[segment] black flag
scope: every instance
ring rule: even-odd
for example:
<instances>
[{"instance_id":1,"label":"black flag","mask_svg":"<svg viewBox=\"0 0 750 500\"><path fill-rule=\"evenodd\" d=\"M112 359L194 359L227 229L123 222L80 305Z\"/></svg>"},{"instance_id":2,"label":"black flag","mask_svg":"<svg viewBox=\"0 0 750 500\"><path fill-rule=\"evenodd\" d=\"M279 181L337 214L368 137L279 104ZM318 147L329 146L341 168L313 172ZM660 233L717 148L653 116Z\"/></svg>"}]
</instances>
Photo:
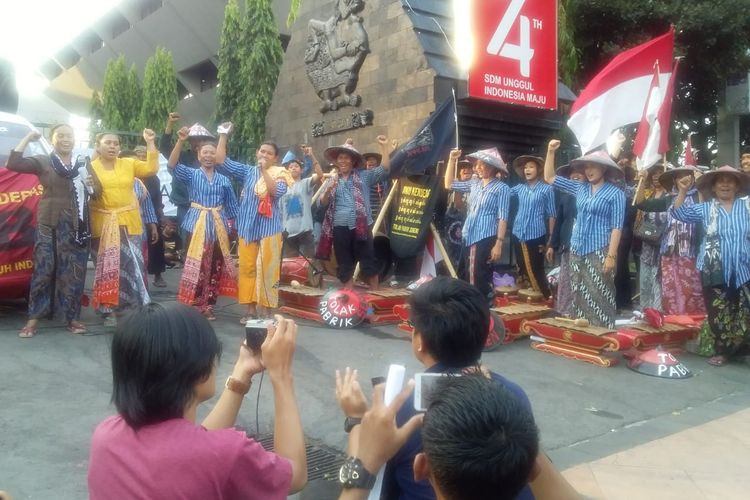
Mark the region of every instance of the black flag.
<instances>
[{"instance_id":1,"label":"black flag","mask_svg":"<svg viewBox=\"0 0 750 500\"><path fill-rule=\"evenodd\" d=\"M414 136L397 150L391 160L390 167L390 177L399 177L423 174L426 169L435 164L446 155L451 146L451 139L455 133L455 122L453 100L449 99L441 104L425 121Z\"/></svg>"}]
</instances>

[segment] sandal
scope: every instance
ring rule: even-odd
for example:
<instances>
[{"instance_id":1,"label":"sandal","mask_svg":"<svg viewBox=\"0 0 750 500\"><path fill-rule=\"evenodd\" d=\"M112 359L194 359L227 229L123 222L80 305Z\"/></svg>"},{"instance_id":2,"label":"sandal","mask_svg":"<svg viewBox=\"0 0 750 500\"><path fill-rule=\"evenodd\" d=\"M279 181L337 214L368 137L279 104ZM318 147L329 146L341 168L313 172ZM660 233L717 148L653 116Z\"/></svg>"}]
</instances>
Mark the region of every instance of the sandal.
<instances>
[{"instance_id":1,"label":"sandal","mask_svg":"<svg viewBox=\"0 0 750 500\"><path fill-rule=\"evenodd\" d=\"M67 328L70 333L79 335L83 334L87 332L87 328L81 323L77 321L74 321L70 322Z\"/></svg>"},{"instance_id":2,"label":"sandal","mask_svg":"<svg viewBox=\"0 0 750 500\"><path fill-rule=\"evenodd\" d=\"M719 356L714 356L710 358L707 360L708 364L709 364L716 367L720 367L724 366L728 363L728 359L724 356L718 355Z\"/></svg>"},{"instance_id":3,"label":"sandal","mask_svg":"<svg viewBox=\"0 0 750 500\"><path fill-rule=\"evenodd\" d=\"M17 335L21 338L30 338L34 336L35 336L36 332L37 331L35 326L24 326Z\"/></svg>"}]
</instances>

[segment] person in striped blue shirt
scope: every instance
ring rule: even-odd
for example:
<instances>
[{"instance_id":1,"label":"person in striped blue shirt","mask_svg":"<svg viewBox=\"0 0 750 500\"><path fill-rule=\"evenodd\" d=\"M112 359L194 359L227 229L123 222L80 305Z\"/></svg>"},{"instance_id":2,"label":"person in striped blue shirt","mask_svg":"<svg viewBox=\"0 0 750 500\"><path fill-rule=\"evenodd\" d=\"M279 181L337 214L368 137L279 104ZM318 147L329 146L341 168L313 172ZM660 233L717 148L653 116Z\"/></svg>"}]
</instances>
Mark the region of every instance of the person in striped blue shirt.
<instances>
[{"instance_id":1,"label":"person in striped blue shirt","mask_svg":"<svg viewBox=\"0 0 750 500\"><path fill-rule=\"evenodd\" d=\"M327 148L324 153L327 160L335 164L337 168L337 177L329 178L319 202L326 209L316 256L327 261L333 248L337 263L337 277L344 288L352 288L354 283L353 277L357 262L371 289L377 289L379 285L378 267L376 262L371 227L373 223L369 195L371 187L387 178L390 166L386 136L377 136L383 164L370 170L357 168L365 164L362 156L349 141L341 146Z\"/></svg>"},{"instance_id":2,"label":"person in striped blue shirt","mask_svg":"<svg viewBox=\"0 0 750 500\"><path fill-rule=\"evenodd\" d=\"M213 308L219 295L236 296L237 290L237 279L234 260L230 253L230 246L228 234L229 220L237 217L238 209L237 201L230 180L225 176L216 171L216 146L210 142L205 142L199 146L197 151L200 167L196 169L178 163L185 142L189 139L187 126L178 131L178 139L168 160L168 166L172 172L173 177L187 186L191 206L186 213L182 223L183 228L189 235L185 263L179 287L178 300L182 303L196 306L210 321L215 319Z\"/></svg>"},{"instance_id":3,"label":"person in striped blue shirt","mask_svg":"<svg viewBox=\"0 0 750 500\"><path fill-rule=\"evenodd\" d=\"M551 186L542 181L544 161L541 157L523 155L516 158L513 163L514 168L522 168L525 182L511 188L511 195L519 199L519 208L513 224L512 233L517 238L516 251L520 273L529 283L533 289L548 298L551 294L544 267L545 257L548 262L552 261L553 253L551 242L556 216L554 192Z\"/></svg>"},{"instance_id":4,"label":"person in striped blue shirt","mask_svg":"<svg viewBox=\"0 0 750 500\"><path fill-rule=\"evenodd\" d=\"M455 149L451 151L445 175L444 186L447 190L470 193L467 216L462 229L462 237L464 248L465 267L469 283L477 287L490 302L494 297L494 289L492 283L492 263L500 259L507 226L510 190L506 184L496 177L497 173L508 174L507 168L496 147L478 151L467 156L475 160L479 176L466 181L460 181L455 178L456 166L462 150Z\"/></svg>"},{"instance_id":5,"label":"person in striped blue shirt","mask_svg":"<svg viewBox=\"0 0 750 500\"><path fill-rule=\"evenodd\" d=\"M256 151L257 165L249 165L231 160L226 153L228 135L232 129L232 122L225 122L218 127L219 139L216 158L218 171L242 183L237 229L240 239L238 244L239 262L238 302L246 306L246 312L240 321L244 324L249 319L260 316L269 317L278 306L278 285L280 277L283 223L280 201L294 181L284 167L278 166L278 145L269 141L262 142Z\"/></svg>"},{"instance_id":6,"label":"person in striped blue shirt","mask_svg":"<svg viewBox=\"0 0 750 500\"><path fill-rule=\"evenodd\" d=\"M724 366L739 349L750 342L750 195L750 176L730 166L724 166L701 176L695 184L709 201L693 204L685 203L692 181L690 176L683 177L676 181L679 190L670 213L675 219L687 223L701 224L706 231L698 255L696 268L700 270L707 315L707 320L701 329L698 352L709 357L708 362L715 366Z\"/></svg>"},{"instance_id":7,"label":"person in striped blue shirt","mask_svg":"<svg viewBox=\"0 0 750 500\"><path fill-rule=\"evenodd\" d=\"M589 321L591 325L614 329L616 309L614 278L618 248L625 212L625 194L613 183L624 178L624 174L605 151L595 151L572 161L571 168L583 168L587 182L578 182L555 174L555 155L560 146L560 140L552 140L549 144L544 167L545 180L556 188L575 196L577 200L577 214L571 238L571 279L574 293L573 310L575 316Z\"/></svg>"}]
</instances>

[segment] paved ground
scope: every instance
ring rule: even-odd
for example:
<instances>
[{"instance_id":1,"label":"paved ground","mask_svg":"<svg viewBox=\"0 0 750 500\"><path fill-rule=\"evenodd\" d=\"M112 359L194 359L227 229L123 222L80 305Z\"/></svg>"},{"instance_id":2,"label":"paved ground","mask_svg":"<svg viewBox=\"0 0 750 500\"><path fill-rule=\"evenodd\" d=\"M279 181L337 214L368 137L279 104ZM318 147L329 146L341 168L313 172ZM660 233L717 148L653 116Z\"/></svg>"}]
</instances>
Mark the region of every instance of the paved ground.
<instances>
[{"instance_id":1,"label":"paved ground","mask_svg":"<svg viewBox=\"0 0 750 500\"><path fill-rule=\"evenodd\" d=\"M483 363L520 384L530 396L545 446L560 470L570 469L566 474L581 491L593 498L668 498L663 489L686 478L698 488L695 498L741 498L747 487L727 489L725 482L737 477L738 467L724 467L719 464L748 464L748 423L750 403L750 368L742 364L713 369L697 356L685 355L682 359L696 375L688 380L666 380L639 375L622 366L606 369L564 359L531 350L525 340L484 356ZM12 304L0 307L0 485L20 499L77 499L86 497L86 474L91 431L100 420L114 412L110 402L111 378L109 362L110 334L88 308L83 315L93 336L72 336L57 324L46 322L34 339L20 339L15 335L25 320L22 306ZM420 370L406 338L391 326L337 332L306 323L301 328L295 362L296 386L307 436L338 449L344 446L343 420L333 398L334 369L349 366L360 368L364 379L385 374L389 363L405 364L410 375ZM238 323L239 307L222 301L215 327L225 351L217 381L228 374L244 331ZM269 383L260 389L259 426L261 434L271 429L272 403ZM241 411L239 425L255 430L255 386ZM176 289L179 271L167 271L171 291ZM696 464L716 464L696 480ZM174 300L174 293L157 291L154 298L159 301ZM679 462L678 458L696 455L704 462ZM694 498L682 495L676 485L671 497ZM623 473L642 466L641 475ZM680 441L662 437L690 436ZM643 487L654 485L653 496ZM321 494L302 498L326 498ZM652 453L657 442L660 454Z\"/></svg>"}]
</instances>

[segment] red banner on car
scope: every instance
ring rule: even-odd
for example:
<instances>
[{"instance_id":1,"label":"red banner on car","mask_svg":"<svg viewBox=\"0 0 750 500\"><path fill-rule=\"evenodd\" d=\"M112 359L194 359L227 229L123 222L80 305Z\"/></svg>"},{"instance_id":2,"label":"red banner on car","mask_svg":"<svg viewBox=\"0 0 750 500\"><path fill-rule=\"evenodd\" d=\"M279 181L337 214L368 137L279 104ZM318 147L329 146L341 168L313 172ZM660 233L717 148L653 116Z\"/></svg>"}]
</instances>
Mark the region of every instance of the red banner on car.
<instances>
[{"instance_id":1,"label":"red banner on car","mask_svg":"<svg viewBox=\"0 0 750 500\"><path fill-rule=\"evenodd\" d=\"M10 299L26 297L28 293L33 265L32 256L35 239L36 218L37 208L43 189L36 175L20 174L1 168L0 173L0 299Z\"/></svg>"},{"instance_id":2,"label":"red banner on car","mask_svg":"<svg viewBox=\"0 0 750 500\"><path fill-rule=\"evenodd\" d=\"M544 109L557 109L557 2L548 0L472 0L471 29L474 35L474 59L469 71L468 86L469 96L479 98Z\"/></svg>"}]
</instances>

